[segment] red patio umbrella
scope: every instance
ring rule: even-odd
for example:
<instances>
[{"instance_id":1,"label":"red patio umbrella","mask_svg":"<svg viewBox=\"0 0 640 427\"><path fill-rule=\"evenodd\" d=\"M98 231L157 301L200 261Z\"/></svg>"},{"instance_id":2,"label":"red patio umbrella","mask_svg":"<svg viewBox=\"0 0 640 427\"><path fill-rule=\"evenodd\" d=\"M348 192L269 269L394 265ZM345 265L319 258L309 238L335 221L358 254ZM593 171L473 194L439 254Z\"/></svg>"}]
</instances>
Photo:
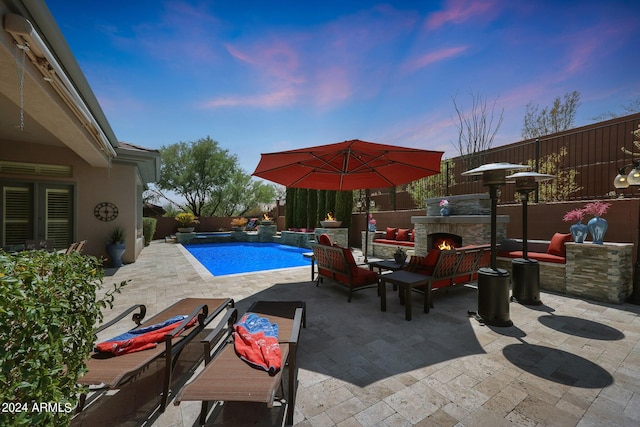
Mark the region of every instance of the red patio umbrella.
<instances>
[{"instance_id":1,"label":"red patio umbrella","mask_svg":"<svg viewBox=\"0 0 640 427\"><path fill-rule=\"evenodd\" d=\"M262 154L261 159L253 175L281 184L287 187L326 190L354 190L391 187L411 182L440 172L440 162L443 152L373 143L357 140L351 140L338 143L273 153Z\"/></svg>"},{"instance_id":2,"label":"red patio umbrella","mask_svg":"<svg viewBox=\"0 0 640 427\"><path fill-rule=\"evenodd\" d=\"M411 182L421 178L440 173L440 163L443 152L388 145L355 140L351 140L332 144L272 153L262 154L261 159L253 175L278 183L287 187L323 190L355 190L392 187ZM368 237L365 241L365 262L367 261ZM368 236L368 227L364 228ZM367 200L367 215L369 205Z\"/></svg>"}]
</instances>

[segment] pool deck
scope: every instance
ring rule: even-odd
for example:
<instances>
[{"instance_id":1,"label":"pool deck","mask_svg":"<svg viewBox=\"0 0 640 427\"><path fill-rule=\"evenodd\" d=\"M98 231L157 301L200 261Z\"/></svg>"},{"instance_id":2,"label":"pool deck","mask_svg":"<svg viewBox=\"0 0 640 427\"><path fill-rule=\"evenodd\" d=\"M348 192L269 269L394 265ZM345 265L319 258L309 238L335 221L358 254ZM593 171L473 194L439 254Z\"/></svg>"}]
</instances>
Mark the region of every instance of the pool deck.
<instances>
[{"instance_id":1,"label":"pool deck","mask_svg":"<svg viewBox=\"0 0 640 427\"><path fill-rule=\"evenodd\" d=\"M404 307L388 291L387 312L381 312L375 288L355 292L351 303L347 303L347 289L326 281L317 288L310 280L309 267L212 278L179 244L154 242L142 252L137 262L109 272L104 284L132 280L116 298L114 309L106 312L105 321L135 303L146 303L149 317L182 297L233 297L241 314L255 300L305 300L307 304L307 328L302 330L298 356L299 384L294 423L303 427L340 426L635 426L640 424L640 306L606 304L541 292L542 306L510 305L510 316L515 326L503 328L482 326L466 313L477 308L477 292L469 287L434 293L435 308L427 315L422 312L422 298L413 298L413 321L404 321ZM161 365L145 371L141 377L116 393L103 396L72 421L72 426L130 426L184 427L197 425L200 403L170 404L164 413L153 412L161 385ZM207 425L282 425L283 407L250 404L226 404ZM191 377L199 345L186 352L175 381L184 383Z\"/></svg>"}]
</instances>

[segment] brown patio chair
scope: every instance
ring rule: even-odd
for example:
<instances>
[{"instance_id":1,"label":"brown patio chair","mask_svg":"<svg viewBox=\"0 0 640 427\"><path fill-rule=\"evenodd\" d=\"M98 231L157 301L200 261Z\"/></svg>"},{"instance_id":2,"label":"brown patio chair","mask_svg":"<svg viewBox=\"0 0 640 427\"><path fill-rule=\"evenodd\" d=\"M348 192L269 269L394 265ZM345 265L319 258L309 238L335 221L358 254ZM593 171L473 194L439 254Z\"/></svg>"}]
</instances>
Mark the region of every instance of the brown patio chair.
<instances>
[{"instance_id":1,"label":"brown patio chair","mask_svg":"<svg viewBox=\"0 0 640 427\"><path fill-rule=\"evenodd\" d=\"M69 245L69 247L65 250L64 254L66 255L70 254L75 251L79 243L78 242L74 242Z\"/></svg>"},{"instance_id":2,"label":"brown patio chair","mask_svg":"<svg viewBox=\"0 0 640 427\"><path fill-rule=\"evenodd\" d=\"M87 240L81 240L77 245L74 250L76 252L82 252L83 249L87 242Z\"/></svg>"},{"instance_id":3,"label":"brown patio chair","mask_svg":"<svg viewBox=\"0 0 640 427\"><path fill-rule=\"evenodd\" d=\"M226 309L234 306L233 299L186 298L181 300L147 320L144 324L139 324L146 312L146 307L142 305L133 306L113 320L99 328L98 332L102 331L113 325L138 308L140 313L135 313L132 320L142 327L157 324L179 315L188 315L172 333L165 335L164 343L159 343L155 348L117 356L109 357L101 353L93 352L87 361L87 372L79 379L79 383L85 385L100 385L102 389L118 389L133 379L152 363L161 358L165 359L165 375L160 410L164 411L166 407L173 370L184 347L206 327L209 323ZM187 323L196 316L198 320L196 326L183 330ZM82 410L86 400L86 395L82 395L78 408L78 412Z\"/></svg>"},{"instance_id":4,"label":"brown patio chair","mask_svg":"<svg viewBox=\"0 0 640 427\"><path fill-rule=\"evenodd\" d=\"M254 402L265 403L268 407L272 407L278 387L282 387L284 394L284 387L282 381L282 369L272 376L267 372L250 366L236 354L231 336L232 326L237 320L236 310L227 313L226 333L224 322L220 322L217 328L204 340L205 366L203 371L178 392L175 401L176 406L183 401L202 401L200 424L205 426L209 402ZM286 425L292 425L297 385L297 374L296 353L301 325L304 325L305 311L305 303L300 301L257 301L248 311L268 318L270 322L278 324L282 366L288 369L289 384L287 394ZM222 344L217 346L223 336Z\"/></svg>"}]
</instances>

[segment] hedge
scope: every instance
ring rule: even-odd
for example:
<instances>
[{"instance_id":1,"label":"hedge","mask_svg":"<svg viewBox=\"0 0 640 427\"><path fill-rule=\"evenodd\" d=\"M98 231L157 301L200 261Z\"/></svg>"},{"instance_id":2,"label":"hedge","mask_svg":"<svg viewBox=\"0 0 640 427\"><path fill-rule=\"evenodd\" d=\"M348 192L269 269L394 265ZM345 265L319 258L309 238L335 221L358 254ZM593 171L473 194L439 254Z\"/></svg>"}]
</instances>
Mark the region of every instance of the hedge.
<instances>
[{"instance_id":1,"label":"hedge","mask_svg":"<svg viewBox=\"0 0 640 427\"><path fill-rule=\"evenodd\" d=\"M113 285L113 289L107 292L102 291L104 274L100 262L97 258L77 253L67 255L42 251L27 251L14 254L0 252L0 362L0 425L24 426L31 425L50 425L63 426L69 424L80 394L86 392L86 388L78 385L77 380L86 370L85 360L89 355L96 340L95 327L103 319L102 308L111 307L115 295L126 282ZM101 291L101 296L97 298L97 291Z\"/></svg>"}]
</instances>

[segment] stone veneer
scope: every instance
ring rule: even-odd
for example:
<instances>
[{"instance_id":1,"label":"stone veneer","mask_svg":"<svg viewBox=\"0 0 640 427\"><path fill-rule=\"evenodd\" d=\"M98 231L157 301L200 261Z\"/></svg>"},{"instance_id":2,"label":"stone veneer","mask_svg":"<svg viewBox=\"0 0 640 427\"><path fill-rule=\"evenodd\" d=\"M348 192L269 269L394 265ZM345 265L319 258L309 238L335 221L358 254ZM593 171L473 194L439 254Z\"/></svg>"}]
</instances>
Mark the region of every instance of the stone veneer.
<instances>
[{"instance_id":1,"label":"stone veneer","mask_svg":"<svg viewBox=\"0 0 640 427\"><path fill-rule=\"evenodd\" d=\"M332 242L342 247L348 247L348 228L316 228L314 232L315 234L315 241L318 242L318 236L325 233L328 234Z\"/></svg>"},{"instance_id":2,"label":"stone veneer","mask_svg":"<svg viewBox=\"0 0 640 427\"><path fill-rule=\"evenodd\" d=\"M449 203L450 215L490 215L491 211L491 200L488 193L461 195L426 199L427 212L427 216L440 216L440 202L445 198Z\"/></svg>"},{"instance_id":3,"label":"stone veneer","mask_svg":"<svg viewBox=\"0 0 640 427\"><path fill-rule=\"evenodd\" d=\"M601 245L586 243L579 244L571 242L566 244L566 294L594 300L615 303L623 303L632 292L632 243L605 243Z\"/></svg>"},{"instance_id":4,"label":"stone veneer","mask_svg":"<svg viewBox=\"0 0 640 427\"><path fill-rule=\"evenodd\" d=\"M566 275L566 264L546 262L539 262L539 285L540 289L563 294L567 294L566 287L567 282ZM511 276L512 273L512 258L502 257L497 257L497 267L508 271Z\"/></svg>"},{"instance_id":5,"label":"stone veneer","mask_svg":"<svg viewBox=\"0 0 640 427\"><path fill-rule=\"evenodd\" d=\"M450 233L462 236L463 240L463 246L472 245L477 245L490 243L491 239L491 217L483 215L454 215L445 217L439 216L413 217L411 219L414 224L415 234L415 254L421 256L426 255L429 249L427 246L427 235L440 232ZM506 215L498 215L496 219L497 221L497 228L496 233L498 242L506 238L506 228L510 218Z\"/></svg>"}]
</instances>

